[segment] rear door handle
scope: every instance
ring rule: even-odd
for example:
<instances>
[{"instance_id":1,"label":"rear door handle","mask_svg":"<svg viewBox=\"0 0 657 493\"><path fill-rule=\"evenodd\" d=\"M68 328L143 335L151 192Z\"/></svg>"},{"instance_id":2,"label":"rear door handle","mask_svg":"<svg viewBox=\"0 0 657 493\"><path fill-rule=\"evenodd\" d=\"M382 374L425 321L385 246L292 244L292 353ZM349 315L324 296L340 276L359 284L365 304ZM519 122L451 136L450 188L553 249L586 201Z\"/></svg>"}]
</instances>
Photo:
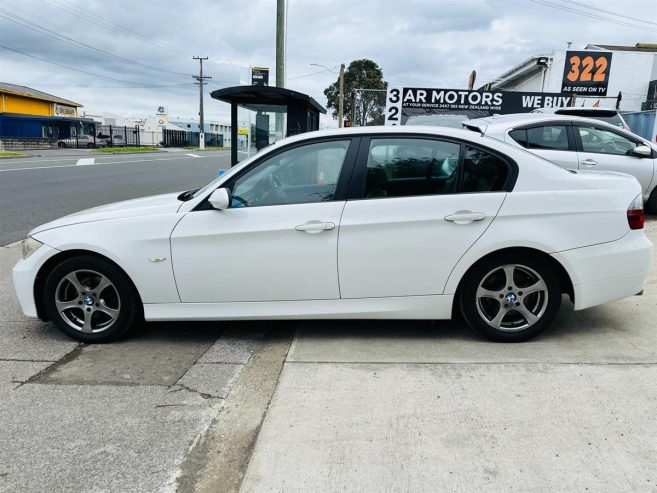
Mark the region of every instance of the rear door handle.
<instances>
[{"instance_id":1,"label":"rear door handle","mask_svg":"<svg viewBox=\"0 0 657 493\"><path fill-rule=\"evenodd\" d=\"M462 211L458 211L444 217L445 221L453 222L456 224L468 224L477 221L483 220L487 217L486 214L480 212Z\"/></svg>"},{"instance_id":2,"label":"rear door handle","mask_svg":"<svg viewBox=\"0 0 657 493\"><path fill-rule=\"evenodd\" d=\"M301 225L296 226L294 230L310 233L319 233L323 231L332 230L335 228L335 224L331 222L313 221L309 221Z\"/></svg>"},{"instance_id":3,"label":"rear door handle","mask_svg":"<svg viewBox=\"0 0 657 493\"><path fill-rule=\"evenodd\" d=\"M584 166L590 166L597 165L598 163L596 160L592 159L586 159L581 162Z\"/></svg>"}]
</instances>

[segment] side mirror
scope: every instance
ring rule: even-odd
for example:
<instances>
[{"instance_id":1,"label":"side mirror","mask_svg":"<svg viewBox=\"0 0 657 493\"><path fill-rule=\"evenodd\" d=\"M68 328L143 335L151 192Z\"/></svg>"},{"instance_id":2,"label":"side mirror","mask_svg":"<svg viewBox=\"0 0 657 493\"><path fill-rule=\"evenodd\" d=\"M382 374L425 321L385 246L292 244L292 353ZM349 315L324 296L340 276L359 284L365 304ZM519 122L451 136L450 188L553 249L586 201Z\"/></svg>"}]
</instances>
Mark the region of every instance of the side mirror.
<instances>
[{"instance_id":1,"label":"side mirror","mask_svg":"<svg viewBox=\"0 0 657 493\"><path fill-rule=\"evenodd\" d=\"M652 154L652 149L648 146L644 145L640 145L632 149L632 154L638 157L650 157Z\"/></svg>"},{"instance_id":2,"label":"side mirror","mask_svg":"<svg viewBox=\"0 0 657 493\"><path fill-rule=\"evenodd\" d=\"M217 210L224 210L229 208L231 203L231 192L226 188L218 188L213 192L208 199L209 203Z\"/></svg>"}]
</instances>

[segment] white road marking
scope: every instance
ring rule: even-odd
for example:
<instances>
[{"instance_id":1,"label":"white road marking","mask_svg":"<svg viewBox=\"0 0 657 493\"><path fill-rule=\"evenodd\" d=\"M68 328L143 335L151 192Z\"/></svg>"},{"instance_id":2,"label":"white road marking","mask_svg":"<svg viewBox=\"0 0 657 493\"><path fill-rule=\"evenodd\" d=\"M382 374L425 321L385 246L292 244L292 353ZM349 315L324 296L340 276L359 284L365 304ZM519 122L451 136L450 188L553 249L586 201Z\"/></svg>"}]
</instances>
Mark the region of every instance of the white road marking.
<instances>
[{"instance_id":1,"label":"white road marking","mask_svg":"<svg viewBox=\"0 0 657 493\"><path fill-rule=\"evenodd\" d=\"M202 156L200 156L195 154L186 154L186 155L194 158L198 158Z\"/></svg>"},{"instance_id":2,"label":"white road marking","mask_svg":"<svg viewBox=\"0 0 657 493\"><path fill-rule=\"evenodd\" d=\"M173 160L186 159L181 156L176 156L176 157L149 159L132 160L122 161L100 162L96 163L96 167L102 165L132 163L145 162L160 161ZM60 165L44 166L28 167L4 169L0 169L0 172L23 171L43 169L62 168L74 167L78 164L72 164L68 165ZM223 152L222 154L218 154L199 156L201 158L221 157L227 155Z\"/></svg>"},{"instance_id":3,"label":"white road marking","mask_svg":"<svg viewBox=\"0 0 657 493\"><path fill-rule=\"evenodd\" d=\"M94 165L95 163L95 158L81 158L83 159L78 159L76 163L76 166L83 166Z\"/></svg>"}]
</instances>

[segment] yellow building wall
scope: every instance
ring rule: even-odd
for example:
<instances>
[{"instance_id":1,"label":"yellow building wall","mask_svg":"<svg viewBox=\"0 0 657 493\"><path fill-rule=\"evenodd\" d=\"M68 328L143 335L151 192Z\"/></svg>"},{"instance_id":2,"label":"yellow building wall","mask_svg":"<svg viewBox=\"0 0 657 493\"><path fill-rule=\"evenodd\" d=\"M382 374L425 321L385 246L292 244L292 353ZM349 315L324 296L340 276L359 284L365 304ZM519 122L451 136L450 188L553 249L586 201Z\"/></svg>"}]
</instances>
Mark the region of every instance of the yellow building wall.
<instances>
[{"instance_id":1,"label":"yellow building wall","mask_svg":"<svg viewBox=\"0 0 657 493\"><path fill-rule=\"evenodd\" d=\"M1 96L3 99L3 103L0 109L4 112L9 113L15 113L39 116L54 116L54 103L51 103L36 99L5 93Z\"/></svg>"}]
</instances>

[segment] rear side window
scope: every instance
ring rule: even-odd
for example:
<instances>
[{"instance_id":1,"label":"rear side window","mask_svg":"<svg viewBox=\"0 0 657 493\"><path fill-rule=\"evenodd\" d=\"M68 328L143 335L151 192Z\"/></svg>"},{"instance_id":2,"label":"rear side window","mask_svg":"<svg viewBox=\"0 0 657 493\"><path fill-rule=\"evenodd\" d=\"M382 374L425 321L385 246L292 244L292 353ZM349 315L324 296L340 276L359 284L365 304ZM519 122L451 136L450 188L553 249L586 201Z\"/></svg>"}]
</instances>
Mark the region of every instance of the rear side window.
<instances>
[{"instance_id":1,"label":"rear side window","mask_svg":"<svg viewBox=\"0 0 657 493\"><path fill-rule=\"evenodd\" d=\"M375 198L443 194L456 192L458 183L458 168L460 145L455 143L435 140L408 138L410 139L372 139L369 146L364 193L364 198Z\"/></svg>"},{"instance_id":2,"label":"rear side window","mask_svg":"<svg viewBox=\"0 0 657 493\"><path fill-rule=\"evenodd\" d=\"M569 150L569 144L567 128L565 125L547 125L545 126L534 127L523 129L517 129L510 132L509 136L520 145L528 149L545 150Z\"/></svg>"},{"instance_id":3,"label":"rear side window","mask_svg":"<svg viewBox=\"0 0 657 493\"><path fill-rule=\"evenodd\" d=\"M463 181L462 192L491 192L503 190L509 174L509 166L504 160L484 150L466 145L463 166Z\"/></svg>"}]
</instances>

